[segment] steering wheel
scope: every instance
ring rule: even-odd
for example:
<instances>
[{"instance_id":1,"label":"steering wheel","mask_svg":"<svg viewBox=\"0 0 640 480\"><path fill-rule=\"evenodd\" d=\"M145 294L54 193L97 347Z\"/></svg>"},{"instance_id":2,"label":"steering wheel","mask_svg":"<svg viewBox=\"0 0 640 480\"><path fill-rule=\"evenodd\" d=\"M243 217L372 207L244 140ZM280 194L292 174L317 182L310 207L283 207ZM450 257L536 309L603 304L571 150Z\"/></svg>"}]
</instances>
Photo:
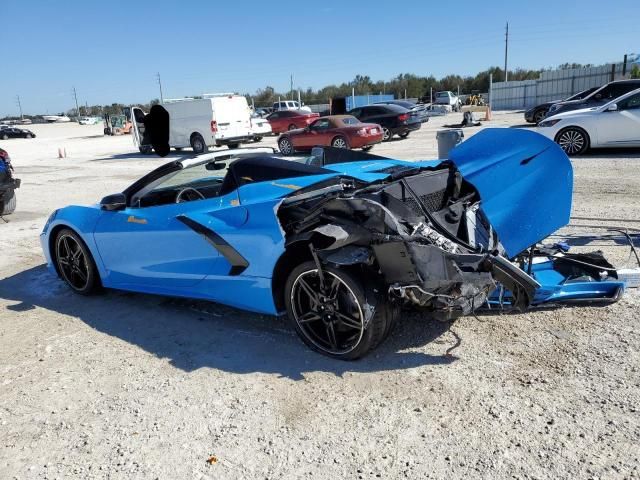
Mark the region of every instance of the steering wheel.
<instances>
[{"instance_id":1,"label":"steering wheel","mask_svg":"<svg viewBox=\"0 0 640 480\"><path fill-rule=\"evenodd\" d=\"M176 196L175 203L182 203L188 201L190 201L207 198L200 192L196 189L192 187L187 187L180 190ZM183 200L182 196L189 191L190 195L188 195Z\"/></svg>"}]
</instances>

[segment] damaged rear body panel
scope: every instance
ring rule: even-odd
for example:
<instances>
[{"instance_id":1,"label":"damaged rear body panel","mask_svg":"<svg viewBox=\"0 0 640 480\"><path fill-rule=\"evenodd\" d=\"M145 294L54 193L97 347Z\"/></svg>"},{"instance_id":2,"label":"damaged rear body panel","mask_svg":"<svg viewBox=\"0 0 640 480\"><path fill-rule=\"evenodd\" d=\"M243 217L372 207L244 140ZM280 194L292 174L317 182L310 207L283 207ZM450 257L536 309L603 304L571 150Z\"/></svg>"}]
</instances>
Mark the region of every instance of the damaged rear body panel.
<instances>
[{"instance_id":1,"label":"damaged rear body panel","mask_svg":"<svg viewBox=\"0 0 640 480\"><path fill-rule=\"evenodd\" d=\"M351 152L357 161L350 163L345 152L336 152L341 163L332 162L332 149L325 150L322 164L342 174L298 190L284 199L277 213L284 232L287 248L298 243L310 244L322 262L336 266L365 265L377 273L390 298L428 310L440 319L454 319L497 301L521 309L548 301L562 301L564 283L569 277L593 284L605 279L600 271L585 268L568 276L556 269L554 255L547 256L547 262L529 270L520 258L524 251L568 223L571 206L572 170L569 160L557 145L532 132L501 129L481 132L453 151L449 162L399 162L368 155L364 161L361 154ZM580 263L572 262L572 268L581 269ZM569 289L579 289L575 280ZM543 285L551 279L554 285Z\"/></svg>"}]
</instances>

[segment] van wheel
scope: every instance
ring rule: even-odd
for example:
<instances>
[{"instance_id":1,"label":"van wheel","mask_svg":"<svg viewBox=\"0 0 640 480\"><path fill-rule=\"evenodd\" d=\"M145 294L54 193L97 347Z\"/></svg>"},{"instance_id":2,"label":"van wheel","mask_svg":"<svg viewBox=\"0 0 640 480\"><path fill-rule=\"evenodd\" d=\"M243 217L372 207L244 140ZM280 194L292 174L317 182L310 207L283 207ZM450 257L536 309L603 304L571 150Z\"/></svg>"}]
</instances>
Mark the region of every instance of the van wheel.
<instances>
[{"instance_id":1,"label":"van wheel","mask_svg":"<svg viewBox=\"0 0 640 480\"><path fill-rule=\"evenodd\" d=\"M148 145L144 145L146 146L140 146L139 149L140 153L145 154L145 155L148 154L152 153L152 147Z\"/></svg>"},{"instance_id":2,"label":"van wheel","mask_svg":"<svg viewBox=\"0 0 640 480\"><path fill-rule=\"evenodd\" d=\"M200 154L205 153L208 149L206 144L202 136L198 133L194 133L191 137L190 143L193 150L195 154Z\"/></svg>"},{"instance_id":3,"label":"van wheel","mask_svg":"<svg viewBox=\"0 0 640 480\"><path fill-rule=\"evenodd\" d=\"M231 143L227 145L228 149L236 149L241 145L238 143Z\"/></svg>"}]
</instances>

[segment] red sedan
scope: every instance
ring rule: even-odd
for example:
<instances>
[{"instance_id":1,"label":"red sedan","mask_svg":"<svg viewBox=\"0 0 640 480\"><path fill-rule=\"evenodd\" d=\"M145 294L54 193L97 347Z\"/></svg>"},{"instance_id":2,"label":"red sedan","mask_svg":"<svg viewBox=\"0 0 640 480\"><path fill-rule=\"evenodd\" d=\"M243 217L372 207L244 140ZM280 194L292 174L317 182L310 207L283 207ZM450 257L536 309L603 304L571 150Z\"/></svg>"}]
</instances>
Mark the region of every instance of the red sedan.
<instances>
[{"instance_id":1,"label":"red sedan","mask_svg":"<svg viewBox=\"0 0 640 480\"><path fill-rule=\"evenodd\" d=\"M382 129L378 124L363 123L353 116L347 115L338 115L319 118L303 129L292 130L282 134L278 140L279 149L285 155L290 154L297 150L309 150L316 146L330 146L340 148L361 148L365 150L371 149L373 145L382 141L383 135Z\"/></svg>"},{"instance_id":2,"label":"red sedan","mask_svg":"<svg viewBox=\"0 0 640 480\"><path fill-rule=\"evenodd\" d=\"M271 126L272 132L277 134L287 131L305 127L319 117L319 113L314 113L298 110L284 110L280 111L276 111L265 118Z\"/></svg>"}]
</instances>

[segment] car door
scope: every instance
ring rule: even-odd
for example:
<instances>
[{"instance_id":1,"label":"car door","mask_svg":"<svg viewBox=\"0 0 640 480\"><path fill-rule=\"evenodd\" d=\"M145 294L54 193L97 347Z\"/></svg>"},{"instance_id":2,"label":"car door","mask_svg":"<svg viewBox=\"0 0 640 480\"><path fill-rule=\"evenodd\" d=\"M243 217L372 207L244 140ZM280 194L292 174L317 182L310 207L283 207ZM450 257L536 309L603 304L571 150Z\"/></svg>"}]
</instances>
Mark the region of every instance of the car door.
<instances>
[{"instance_id":1,"label":"car door","mask_svg":"<svg viewBox=\"0 0 640 480\"><path fill-rule=\"evenodd\" d=\"M311 148L315 146L327 146L329 141L328 134L331 127L329 119L325 118L320 118L308 126L302 133L298 134L294 137L294 145L298 148Z\"/></svg>"},{"instance_id":2,"label":"car door","mask_svg":"<svg viewBox=\"0 0 640 480\"><path fill-rule=\"evenodd\" d=\"M247 218L246 210L239 205L237 190L223 196L181 203L144 207L129 207L119 211L103 211L95 227L94 236L100 256L108 272L107 282L111 287L140 290L151 288L155 291L178 292L183 288L195 286L208 275L228 275L231 267L229 262L212 243L207 234L215 235L216 223L226 227L243 225ZM202 225L190 219L190 215L202 213L209 221L209 225Z\"/></svg>"},{"instance_id":3,"label":"car door","mask_svg":"<svg viewBox=\"0 0 640 480\"><path fill-rule=\"evenodd\" d=\"M604 111L597 113L597 127L598 143L602 146L622 146L626 145L631 146L640 145L640 93L637 93L615 103L618 110L610 111Z\"/></svg>"}]
</instances>

